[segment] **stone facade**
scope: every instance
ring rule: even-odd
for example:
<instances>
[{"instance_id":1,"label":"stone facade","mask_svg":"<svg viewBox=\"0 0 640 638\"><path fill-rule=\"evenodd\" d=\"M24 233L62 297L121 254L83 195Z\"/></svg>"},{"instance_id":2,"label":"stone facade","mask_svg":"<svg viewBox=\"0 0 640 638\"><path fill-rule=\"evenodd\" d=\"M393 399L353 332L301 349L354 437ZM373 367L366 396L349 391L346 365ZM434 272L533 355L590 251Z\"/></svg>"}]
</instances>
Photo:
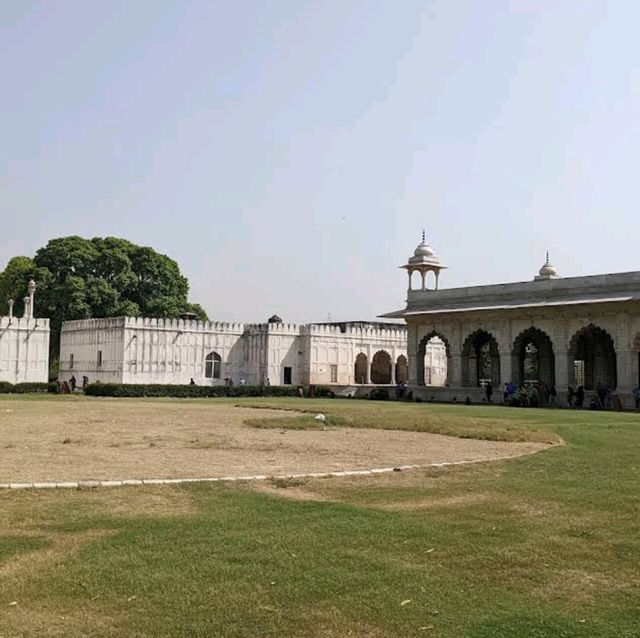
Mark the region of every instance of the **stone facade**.
<instances>
[{"instance_id":1,"label":"stone facade","mask_svg":"<svg viewBox=\"0 0 640 638\"><path fill-rule=\"evenodd\" d=\"M187 384L193 379L197 384L224 384L227 378L238 384L243 378L247 384L298 385L316 384L329 385L348 385L373 382L390 384L407 379L406 330L404 325L361 322L295 325L276 321L264 324L246 324L143 318L120 317L105 319L92 319L64 322L61 331L60 380L67 381L74 375L79 383L84 375L92 382Z\"/></svg>"},{"instance_id":2,"label":"stone facade","mask_svg":"<svg viewBox=\"0 0 640 638\"><path fill-rule=\"evenodd\" d=\"M504 384L510 382L521 384L535 382L556 387L560 401L565 400L568 389L582 385L588 393L602 386L614 391L625 407L633 407L632 388L640 382L640 272L560 278L548 260L533 281L526 282L434 290L409 288L406 308L383 316L387 318L404 318L408 328L409 386L419 395L432 395L444 400L483 399L483 386L490 380L496 391L493 399L499 399ZM436 336L445 344L447 361L446 386L435 390L427 385L424 367L425 347Z\"/></svg>"},{"instance_id":3,"label":"stone facade","mask_svg":"<svg viewBox=\"0 0 640 638\"><path fill-rule=\"evenodd\" d=\"M32 382L47 383L49 372L49 346L50 332L49 319L34 318L34 304L35 284L32 280L28 285L29 296L24 299L25 312L23 317L19 318L13 316L13 301L9 300L10 315L5 317L0 317L0 381L13 383Z\"/></svg>"}]
</instances>

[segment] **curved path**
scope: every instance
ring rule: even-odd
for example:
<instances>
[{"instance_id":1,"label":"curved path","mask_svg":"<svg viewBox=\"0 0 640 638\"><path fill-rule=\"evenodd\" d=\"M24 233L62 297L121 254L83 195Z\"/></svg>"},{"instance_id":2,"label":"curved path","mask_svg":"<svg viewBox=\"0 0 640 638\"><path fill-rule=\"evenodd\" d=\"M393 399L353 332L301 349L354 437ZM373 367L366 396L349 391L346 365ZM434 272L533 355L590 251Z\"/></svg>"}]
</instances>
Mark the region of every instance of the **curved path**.
<instances>
[{"instance_id":1,"label":"curved path","mask_svg":"<svg viewBox=\"0 0 640 638\"><path fill-rule=\"evenodd\" d=\"M340 476L389 472L398 467L403 469L471 463L515 457L548 448L544 443L511 443L458 438L417 432L339 428L320 431L300 430L258 429L244 425L244 419L257 416L255 410L222 404L174 402L72 401L65 402L4 400L0 404L0 488L106 486L177 483L182 482L265 479L269 477ZM273 415L292 414L273 411Z\"/></svg>"}]
</instances>

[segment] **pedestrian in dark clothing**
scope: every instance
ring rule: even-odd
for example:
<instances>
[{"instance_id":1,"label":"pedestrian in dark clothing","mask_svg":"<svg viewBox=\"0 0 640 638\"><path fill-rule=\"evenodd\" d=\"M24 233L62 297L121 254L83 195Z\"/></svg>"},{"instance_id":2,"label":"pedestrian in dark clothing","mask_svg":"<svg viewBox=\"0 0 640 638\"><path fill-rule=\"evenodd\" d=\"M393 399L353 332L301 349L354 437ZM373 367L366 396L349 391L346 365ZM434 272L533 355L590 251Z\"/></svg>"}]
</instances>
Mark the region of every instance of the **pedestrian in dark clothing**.
<instances>
[{"instance_id":1,"label":"pedestrian in dark clothing","mask_svg":"<svg viewBox=\"0 0 640 638\"><path fill-rule=\"evenodd\" d=\"M71 388L71 392L75 392L77 384L77 382L75 376L72 376L69 382L70 388Z\"/></svg>"},{"instance_id":2,"label":"pedestrian in dark clothing","mask_svg":"<svg viewBox=\"0 0 640 638\"><path fill-rule=\"evenodd\" d=\"M82 389L84 390L88 384L89 383L89 379L87 375L83 376L82 385Z\"/></svg>"},{"instance_id":3,"label":"pedestrian in dark clothing","mask_svg":"<svg viewBox=\"0 0 640 638\"><path fill-rule=\"evenodd\" d=\"M493 386L491 382L490 382L486 385L485 390L486 394L487 402L490 403L492 402Z\"/></svg>"},{"instance_id":4,"label":"pedestrian in dark clothing","mask_svg":"<svg viewBox=\"0 0 640 638\"><path fill-rule=\"evenodd\" d=\"M572 386L568 386L567 395L567 400L569 407L574 407L575 392Z\"/></svg>"},{"instance_id":5,"label":"pedestrian in dark clothing","mask_svg":"<svg viewBox=\"0 0 640 638\"><path fill-rule=\"evenodd\" d=\"M551 385L548 392L549 396L549 401L548 403L549 407L557 407L557 392L555 386L556 385Z\"/></svg>"},{"instance_id":6,"label":"pedestrian in dark clothing","mask_svg":"<svg viewBox=\"0 0 640 638\"><path fill-rule=\"evenodd\" d=\"M576 403L577 407L583 407L584 403L585 393L584 388L581 384L577 389L576 394Z\"/></svg>"},{"instance_id":7,"label":"pedestrian in dark clothing","mask_svg":"<svg viewBox=\"0 0 640 638\"><path fill-rule=\"evenodd\" d=\"M596 392L600 403L601 408L605 409L606 405L607 389L605 385L600 382L597 386Z\"/></svg>"}]
</instances>

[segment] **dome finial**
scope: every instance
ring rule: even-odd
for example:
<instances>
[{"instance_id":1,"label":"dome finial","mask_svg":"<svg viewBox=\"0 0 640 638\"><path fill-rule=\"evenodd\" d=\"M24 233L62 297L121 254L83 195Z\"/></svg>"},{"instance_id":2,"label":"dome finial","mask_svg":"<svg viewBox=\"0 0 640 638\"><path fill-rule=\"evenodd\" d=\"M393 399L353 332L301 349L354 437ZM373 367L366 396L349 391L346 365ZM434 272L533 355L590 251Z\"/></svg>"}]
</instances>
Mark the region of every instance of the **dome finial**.
<instances>
[{"instance_id":1,"label":"dome finial","mask_svg":"<svg viewBox=\"0 0 640 638\"><path fill-rule=\"evenodd\" d=\"M426 241L426 231L427 230L423 229L422 234L422 242L425 243Z\"/></svg>"},{"instance_id":2,"label":"dome finial","mask_svg":"<svg viewBox=\"0 0 640 638\"><path fill-rule=\"evenodd\" d=\"M549 252L547 249L546 254L546 260L539 272L539 274L535 276L534 280L538 281L541 280L557 279L559 276L556 269L550 262Z\"/></svg>"}]
</instances>

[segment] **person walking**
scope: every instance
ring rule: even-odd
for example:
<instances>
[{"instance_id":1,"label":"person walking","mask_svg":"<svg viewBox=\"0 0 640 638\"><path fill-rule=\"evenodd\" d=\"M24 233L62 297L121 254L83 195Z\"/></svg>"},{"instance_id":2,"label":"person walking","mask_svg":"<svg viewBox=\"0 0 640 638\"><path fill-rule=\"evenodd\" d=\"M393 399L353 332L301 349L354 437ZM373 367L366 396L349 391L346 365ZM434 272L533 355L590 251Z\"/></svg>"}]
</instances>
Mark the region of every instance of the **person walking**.
<instances>
[{"instance_id":1,"label":"person walking","mask_svg":"<svg viewBox=\"0 0 640 638\"><path fill-rule=\"evenodd\" d=\"M633 387L632 393L635 405L635 409L640 409L640 386L638 385L637 385Z\"/></svg>"},{"instance_id":2,"label":"person walking","mask_svg":"<svg viewBox=\"0 0 640 638\"><path fill-rule=\"evenodd\" d=\"M69 383L71 390L72 393L75 392L77 385L77 381L74 375L70 378Z\"/></svg>"},{"instance_id":3,"label":"person walking","mask_svg":"<svg viewBox=\"0 0 640 638\"><path fill-rule=\"evenodd\" d=\"M487 402L490 403L492 402L493 386L490 380L485 387Z\"/></svg>"}]
</instances>

